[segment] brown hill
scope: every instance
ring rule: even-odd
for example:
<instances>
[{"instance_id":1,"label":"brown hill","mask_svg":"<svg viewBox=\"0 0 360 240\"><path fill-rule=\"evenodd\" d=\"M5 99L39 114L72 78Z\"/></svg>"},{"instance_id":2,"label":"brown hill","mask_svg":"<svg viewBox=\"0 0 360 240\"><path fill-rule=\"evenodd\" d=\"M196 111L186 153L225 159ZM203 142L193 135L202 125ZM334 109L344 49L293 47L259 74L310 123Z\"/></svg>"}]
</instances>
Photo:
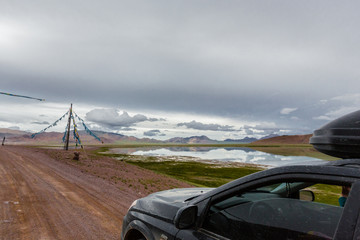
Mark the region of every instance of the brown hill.
<instances>
[{"instance_id":1,"label":"brown hill","mask_svg":"<svg viewBox=\"0 0 360 240\"><path fill-rule=\"evenodd\" d=\"M3 138L4 136L7 137L21 136L29 133L23 131L10 129L4 128L0 128L0 137Z\"/></svg>"},{"instance_id":2,"label":"brown hill","mask_svg":"<svg viewBox=\"0 0 360 240\"><path fill-rule=\"evenodd\" d=\"M263 145L274 144L309 144L309 140L312 135L313 134L308 134L306 135L287 135L279 136L271 138L259 140L251 143L251 144L260 145L265 144Z\"/></svg>"},{"instance_id":3,"label":"brown hill","mask_svg":"<svg viewBox=\"0 0 360 240\"><path fill-rule=\"evenodd\" d=\"M35 136L34 138L31 138L31 133L25 132L19 132L16 134L12 132L5 131L0 131L0 136L6 136L6 143L14 144L18 144L43 145L43 144L48 145L61 145L63 144L62 140L65 133L55 132L44 132ZM102 144L100 143L110 144L120 142L161 142L154 139L145 138L139 139L135 137L112 133L96 131L93 132L100 138L102 142L101 142L100 142L90 135L83 131L79 131L80 137L82 144ZM74 145L75 141L73 137L73 133L71 131L70 139L70 143Z\"/></svg>"}]
</instances>

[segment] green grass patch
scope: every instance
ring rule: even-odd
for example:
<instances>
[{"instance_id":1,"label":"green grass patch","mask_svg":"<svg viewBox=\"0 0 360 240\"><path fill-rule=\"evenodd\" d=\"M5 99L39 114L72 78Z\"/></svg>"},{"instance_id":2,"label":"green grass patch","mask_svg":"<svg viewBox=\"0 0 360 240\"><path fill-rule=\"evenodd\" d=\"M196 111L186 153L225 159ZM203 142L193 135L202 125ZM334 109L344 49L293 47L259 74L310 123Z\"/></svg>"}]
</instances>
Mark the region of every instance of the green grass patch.
<instances>
[{"instance_id":1,"label":"green grass patch","mask_svg":"<svg viewBox=\"0 0 360 240\"><path fill-rule=\"evenodd\" d=\"M147 169L151 170L158 173L167 175L175 178L192 184L198 186L213 187L217 187L235 179L254 173L263 169L255 167L250 166L238 167L222 167L218 165L204 163L192 161L188 161L184 162L180 161L154 161L150 160L142 161L131 161L127 161L127 162L138 166Z\"/></svg>"},{"instance_id":2,"label":"green grass patch","mask_svg":"<svg viewBox=\"0 0 360 240\"><path fill-rule=\"evenodd\" d=\"M315 202L317 202L329 204L337 206L339 206L338 198L340 197L341 193L341 186L332 185L324 184L317 184L307 188L315 193Z\"/></svg>"},{"instance_id":3,"label":"green grass patch","mask_svg":"<svg viewBox=\"0 0 360 240\"><path fill-rule=\"evenodd\" d=\"M236 179L262 170L263 169L250 166L238 167L223 167L216 165L198 162L160 161L127 161L127 162L152 171L162 174L167 175L200 187L217 187ZM339 205L338 201L341 191L341 186L337 186L324 184L317 184L307 189L314 191L315 197L315 202L330 204L337 206Z\"/></svg>"}]
</instances>

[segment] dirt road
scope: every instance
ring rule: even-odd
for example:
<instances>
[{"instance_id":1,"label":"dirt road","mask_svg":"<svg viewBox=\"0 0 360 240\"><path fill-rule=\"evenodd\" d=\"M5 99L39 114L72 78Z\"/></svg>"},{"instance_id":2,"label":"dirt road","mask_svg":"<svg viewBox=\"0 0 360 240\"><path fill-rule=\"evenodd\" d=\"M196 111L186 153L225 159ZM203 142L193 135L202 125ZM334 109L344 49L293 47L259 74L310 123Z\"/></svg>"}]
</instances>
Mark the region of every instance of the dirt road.
<instances>
[{"instance_id":1,"label":"dirt road","mask_svg":"<svg viewBox=\"0 0 360 240\"><path fill-rule=\"evenodd\" d=\"M60 150L48 150L9 146L0 147L0 239L120 239L122 219L132 201L155 190L163 190L159 188L150 189L141 182L151 180L153 188L156 182L173 182L168 186L162 188L177 187L187 187L176 181L162 178L166 178L124 163L119 163L112 159L85 159L77 163L70 159Z\"/></svg>"}]
</instances>

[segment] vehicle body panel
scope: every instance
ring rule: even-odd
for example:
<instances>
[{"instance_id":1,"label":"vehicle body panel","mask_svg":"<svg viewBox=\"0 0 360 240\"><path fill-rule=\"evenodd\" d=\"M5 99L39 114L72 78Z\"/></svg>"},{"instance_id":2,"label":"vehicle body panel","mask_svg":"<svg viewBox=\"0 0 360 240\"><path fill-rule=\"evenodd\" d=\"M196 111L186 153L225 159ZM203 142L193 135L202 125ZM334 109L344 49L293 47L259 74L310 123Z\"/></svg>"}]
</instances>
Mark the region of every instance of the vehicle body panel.
<instances>
[{"instance_id":1,"label":"vehicle body panel","mask_svg":"<svg viewBox=\"0 0 360 240\"><path fill-rule=\"evenodd\" d=\"M122 240L128 230L128 226L135 223L134 221L141 221L147 228L147 232L151 231L151 236L143 235L150 239L175 239L180 240L201 239L205 240L214 239L227 239L225 238L202 228L209 205L210 205L236 193L245 192L246 190L274 182L284 181L289 182L313 182L343 185L353 185L352 190L345 207L337 230L334 239L360 239L359 231L356 226L360 220L358 220L359 212L359 192L355 194L356 189L360 188L360 169L357 167L352 167L342 166L360 160L339 160L334 163L330 163L321 165L305 165L281 167L262 171L233 181L215 189L196 189L175 189L152 194L138 201L129 211L124 221ZM174 225L174 218L179 208L188 205L194 205L198 207L198 211L196 223L193 227L186 229L177 229Z\"/></svg>"}]
</instances>

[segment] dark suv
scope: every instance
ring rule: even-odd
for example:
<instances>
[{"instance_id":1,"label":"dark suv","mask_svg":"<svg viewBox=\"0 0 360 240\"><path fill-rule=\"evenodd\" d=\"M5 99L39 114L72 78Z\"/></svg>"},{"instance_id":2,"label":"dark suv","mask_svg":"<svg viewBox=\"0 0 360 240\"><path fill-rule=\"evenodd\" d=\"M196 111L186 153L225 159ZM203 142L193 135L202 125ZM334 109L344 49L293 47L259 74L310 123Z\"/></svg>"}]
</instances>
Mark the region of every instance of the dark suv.
<instances>
[{"instance_id":1,"label":"dark suv","mask_svg":"<svg viewBox=\"0 0 360 240\"><path fill-rule=\"evenodd\" d=\"M121 240L159 240L182 239L186 240L197 239L209 240L214 239L337 239L341 240L354 239L360 239L360 159L355 158L328 162L323 164L287 166L265 170L236 180L217 188L204 188L176 189L155 193L134 202L124 218ZM339 157L346 156L359 157L360 147L355 135L351 140L345 140L360 124L360 110L333 122L316 131L310 142L319 150ZM337 200L343 194L346 201L345 206L340 206ZM341 193L344 188L349 189L350 193ZM331 197L337 201L331 202Z\"/></svg>"}]
</instances>

